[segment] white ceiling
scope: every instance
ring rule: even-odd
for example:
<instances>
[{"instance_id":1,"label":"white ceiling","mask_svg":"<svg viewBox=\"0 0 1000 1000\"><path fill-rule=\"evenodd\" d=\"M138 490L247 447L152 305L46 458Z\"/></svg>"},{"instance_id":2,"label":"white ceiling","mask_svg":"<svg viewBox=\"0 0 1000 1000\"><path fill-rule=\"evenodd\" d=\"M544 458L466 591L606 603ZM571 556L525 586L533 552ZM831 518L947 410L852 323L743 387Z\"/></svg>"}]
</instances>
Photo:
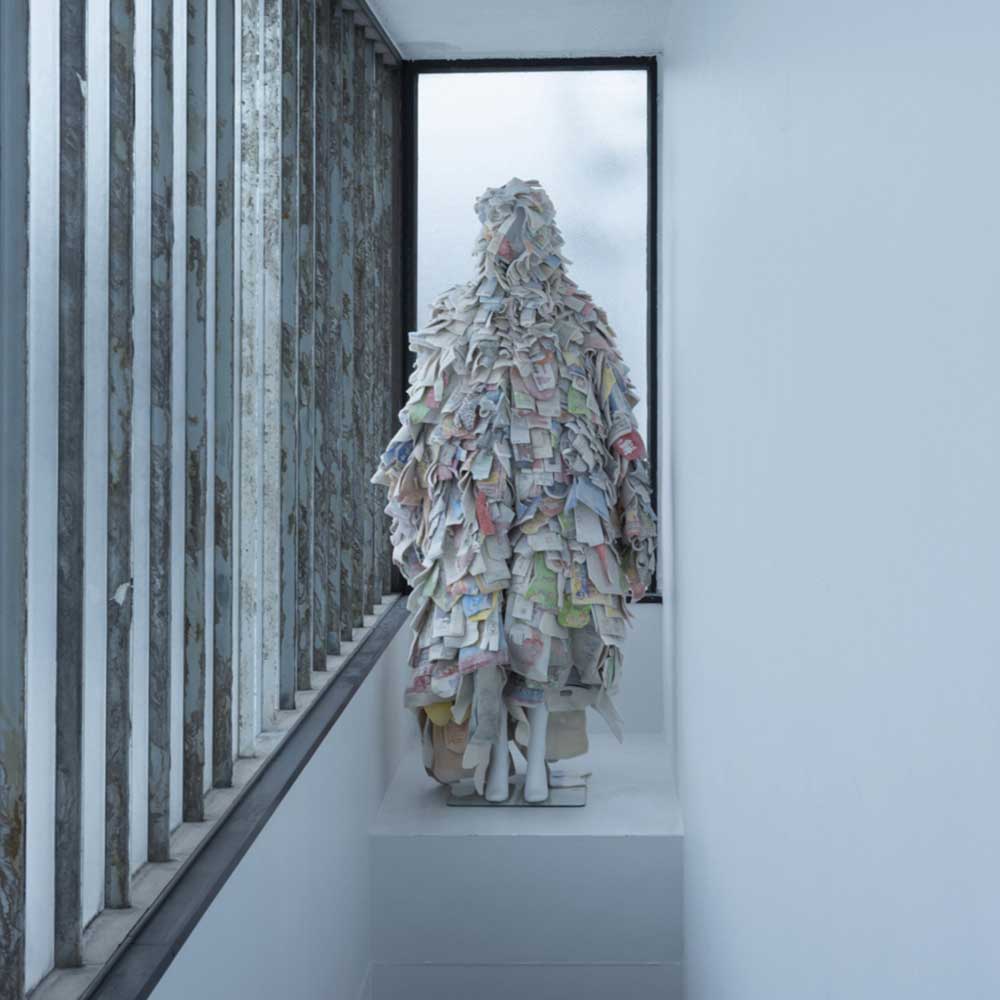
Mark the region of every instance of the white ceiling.
<instances>
[{"instance_id":1,"label":"white ceiling","mask_svg":"<svg viewBox=\"0 0 1000 1000\"><path fill-rule=\"evenodd\" d=\"M643 55L662 51L670 0L551 0L547 2L520 0L369 0L369 5L406 59L492 57L624 55Z\"/></svg>"}]
</instances>

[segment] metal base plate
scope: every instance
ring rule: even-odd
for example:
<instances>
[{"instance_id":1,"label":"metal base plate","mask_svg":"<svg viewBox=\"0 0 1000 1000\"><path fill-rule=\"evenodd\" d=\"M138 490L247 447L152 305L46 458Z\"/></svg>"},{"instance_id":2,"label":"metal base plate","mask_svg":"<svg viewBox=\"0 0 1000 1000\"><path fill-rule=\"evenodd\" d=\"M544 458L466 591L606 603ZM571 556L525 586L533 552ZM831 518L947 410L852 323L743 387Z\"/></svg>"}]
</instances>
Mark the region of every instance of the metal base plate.
<instances>
[{"instance_id":1,"label":"metal base plate","mask_svg":"<svg viewBox=\"0 0 1000 1000\"><path fill-rule=\"evenodd\" d=\"M462 785L458 786L458 795L453 785L445 802L449 806L523 807L530 808L561 807L582 807L586 805L587 797L586 777L581 779L582 783L569 787L552 787L550 782L549 797L542 803L529 803L524 800L524 779L522 775L514 775L511 780L511 793L505 802L492 802L470 790L472 794L462 794L465 789Z\"/></svg>"}]
</instances>

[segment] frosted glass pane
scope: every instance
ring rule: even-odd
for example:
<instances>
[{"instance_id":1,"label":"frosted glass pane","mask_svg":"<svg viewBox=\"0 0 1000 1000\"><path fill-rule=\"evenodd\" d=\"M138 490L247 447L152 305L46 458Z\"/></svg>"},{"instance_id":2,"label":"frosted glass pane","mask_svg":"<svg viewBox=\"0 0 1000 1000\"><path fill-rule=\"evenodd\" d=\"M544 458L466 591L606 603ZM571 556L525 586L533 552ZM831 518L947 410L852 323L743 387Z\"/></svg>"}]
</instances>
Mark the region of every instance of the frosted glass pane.
<instances>
[{"instance_id":1,"label":"frosted glass pane","mask_svg":"<svg viewBox=\"0 0 1000 1000\"><path fill-rule=\"evenodd\" d=\"M427 322L431 302L444 289L473 277L472 249L480 226L473 209L475 198L488 186L498 187L514 176L540 181L555 205L572 279L606 310L641 398L635 414L647 441L647 339L646 246L647 196L646 74L643 70L550 71L423 74L418 79L418 255L417 290L418 326Z\"/></svg>"}]
</instances>

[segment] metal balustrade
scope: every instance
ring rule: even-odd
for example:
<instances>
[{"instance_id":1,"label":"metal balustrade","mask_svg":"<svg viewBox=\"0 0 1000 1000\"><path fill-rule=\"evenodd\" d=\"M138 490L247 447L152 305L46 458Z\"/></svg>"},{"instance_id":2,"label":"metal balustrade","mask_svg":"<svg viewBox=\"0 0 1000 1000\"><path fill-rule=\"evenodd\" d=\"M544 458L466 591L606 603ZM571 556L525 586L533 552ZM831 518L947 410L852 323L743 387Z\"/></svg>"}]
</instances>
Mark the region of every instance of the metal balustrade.
<instances>
[{"instance_id":1,"label":"metal balustrade","mask_svg":"<svg viewBox=\"0 0 1000 1000\"><path fill-rule=\"evenodd\" d=\"M364 4L323 0L6 0L0 7L2 410L0 512L0 1000L46 995L54 976L88 962L84 930L102 912L143 908L133 891L148 863L169 863L176 829L206 819L206 795L232 786L240 759L262 754L285 713L353 639L393 585L387 523L369 477L395 418L401 385L400 232L400 57ZM62 990L80 992L100 971L92 967Z\"/></svg>"}]
</instances>

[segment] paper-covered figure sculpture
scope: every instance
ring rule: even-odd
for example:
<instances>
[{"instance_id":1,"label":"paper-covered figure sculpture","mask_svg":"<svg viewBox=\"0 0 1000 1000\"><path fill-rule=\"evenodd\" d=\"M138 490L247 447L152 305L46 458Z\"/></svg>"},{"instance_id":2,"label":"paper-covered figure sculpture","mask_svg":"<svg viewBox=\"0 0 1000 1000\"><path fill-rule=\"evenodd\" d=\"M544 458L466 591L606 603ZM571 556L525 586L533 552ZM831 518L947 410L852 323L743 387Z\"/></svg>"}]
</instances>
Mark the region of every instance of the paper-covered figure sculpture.
<instances>
[{"instance_id":1,"label":"paper-covered figure sculpture","mask_svg":"<svg viewBox=\"0 0 1000 1000\"><path fill-rule=\"evenodd\" d=\"M548 797L547 763L587 752L586 707L600 712L620 741L623 725L612 701L621 673L628 600L642 597L654 571L656 526L645 447L632 412L638 398L604 311L569 278L553 204L537 181L514 178L499 188L487 188L474 204L482 226L475 248L476 272L472 280L445 290L434 302L429 323L409 336L415 362L399 430L386 449L372 481L387 486L394 562L413 589L408 601L414 633L405 703L419 714L427 771L444 784L470 783L490 801L506 801L510 770L509 737L524 749L528 764L523 797L533 803Z\"/></svg>"}]
</instances>

